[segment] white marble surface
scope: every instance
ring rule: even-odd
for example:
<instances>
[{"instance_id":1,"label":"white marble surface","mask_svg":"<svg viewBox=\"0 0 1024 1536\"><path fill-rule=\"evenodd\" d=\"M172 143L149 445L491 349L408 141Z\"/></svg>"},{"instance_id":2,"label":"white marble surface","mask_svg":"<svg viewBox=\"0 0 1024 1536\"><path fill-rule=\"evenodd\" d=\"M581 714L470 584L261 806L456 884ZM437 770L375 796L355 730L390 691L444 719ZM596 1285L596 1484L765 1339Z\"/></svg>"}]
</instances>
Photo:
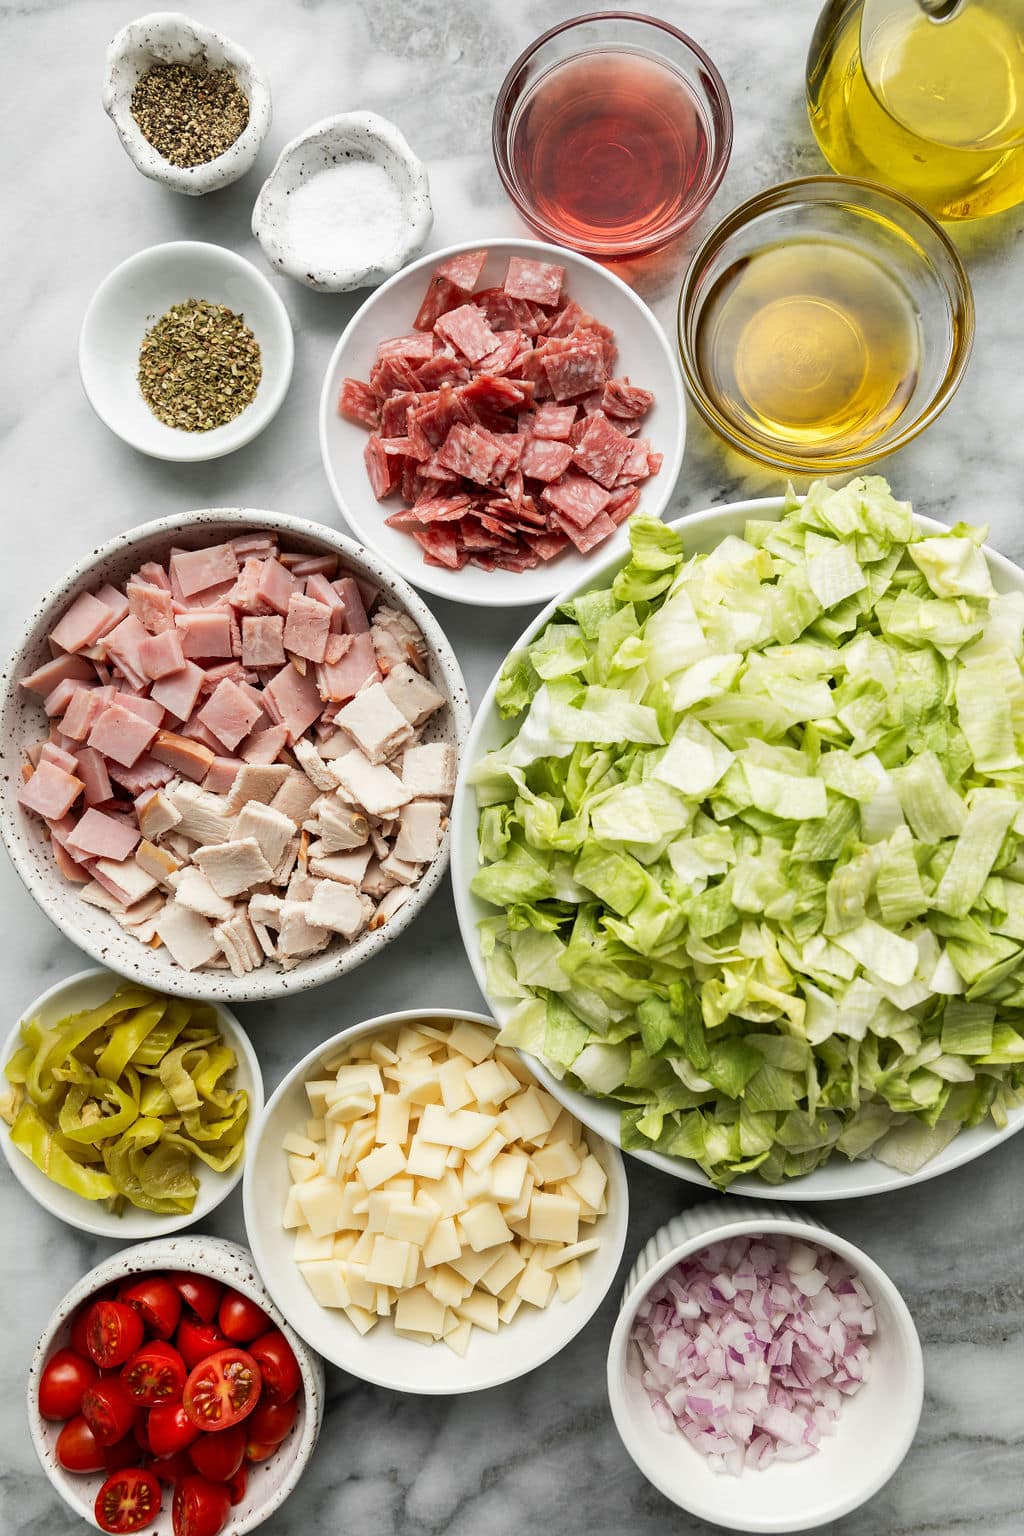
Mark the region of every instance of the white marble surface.
<instances>
[{"instance_id":1,"label":"white marble surface","mask_svg":"<svg viewBox=\"0 0 1024 1536\"><path fill-rule=\"evenodd\" d=\"M283 142L327 112L367 107L393 117L429 165L436 215L432 245L518 230L489 158L490 107L505 68L533 35L574 8L563 0L219 0L198 14L251 49L270 71L276 120L256 168L232 189L188 201L143 180L131 166L99 104L104 45L132 12L111 0L21 0L0 6L0 86L5 112L2 422L4 540L0 644L11 645L36 593L96 541L154 515L218 504L265 506L330 522L336 519L318 459L315 419L320 380L332 345L360 297L331 298L278 281L296 328L296 370L289 397L270 429L250 447L212 464L169 466L135 455L92 416L78 382L74 348L89 294L114 263L153 242L184 237L216 240L261 260L248 229L254 195ZM614 1296L571 1347L534 1376L481 1397L432 1403L376 1390L332 1372L322 1444L299 1491L265 1529L279 1536L349 1531L364 1536L508 1536L540 1526L560 1536L689 1536L712 1529L684 1517L645 1484L621 1449L608 1415L602 1374ZM840 1524L843 1536L1020 1536L1024 1402L1024 1303L1019 1138L967 1169L903 1194L825 1208L822 1218L872 1252L903 1287L926 1348L926 1405L919 1436L900 1474L869 1506ZM931 515L991 522L993 543L1010 556L1024 557L1021 505L1024 322L1018 269L1024 220L1018 213L957 237L967 256L979 306L974 363L955 403L923 439L884 467L900 491ZM698 36L722 67L738 123L732 166L710 212L713 219L759 187L823 167L804 118L801 73L816 0L662 1L660 11ZM33 1341L55 1302L82 1272L111 1249L47 1218L7 1176L0 1180L3 1396L0 1403L0 1533L61 1536L78 1527L41 1476L28 1439L21 1391ZM418 923L384 956L338 984L283 1004L243 1009L271 1089L290 1062L343 1023L418 1002L478 1006L446 887ZM0 961L9 1018L83 958L53 930L0 858ZM690 441L675 504L680 511L777 488L777 478L730 461L691 414ZM524 616L485 614L436 602L477 698ZM688 1186L631 1165L633 1215L626 1261L667 1214L696 1198ZM210 1229L242 1238L241 1202L234 1199ZM655 300L665 324L673 322L675 280Z\"/></svg>"}]
</instances>

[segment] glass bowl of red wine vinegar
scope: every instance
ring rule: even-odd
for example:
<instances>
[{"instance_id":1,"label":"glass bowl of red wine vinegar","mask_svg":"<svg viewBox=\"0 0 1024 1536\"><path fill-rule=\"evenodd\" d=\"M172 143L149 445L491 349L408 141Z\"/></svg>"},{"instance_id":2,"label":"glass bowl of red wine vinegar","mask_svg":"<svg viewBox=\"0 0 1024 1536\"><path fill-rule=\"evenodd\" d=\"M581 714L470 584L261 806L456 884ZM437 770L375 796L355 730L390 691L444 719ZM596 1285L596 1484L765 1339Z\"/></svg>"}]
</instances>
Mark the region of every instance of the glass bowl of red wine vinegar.
<instances>
[{"instance_id":1,"label":"glass bowl of red wine vinegar","mask_svg":"<svg viewBox=\"0 0 1024 1536\"><path fill-rule=\"evenodd\" d=\"M706 53L687 36L661 19L625 12L606 12L576 17L544 33L514 63L500 88L493 119L493 151L502 183L528 223L544 238L595 257L616 260L651 253L675 239L697 219L717 190L729 161L733 135L732 114L723 79Z\"/></svg>"}]
</instances>

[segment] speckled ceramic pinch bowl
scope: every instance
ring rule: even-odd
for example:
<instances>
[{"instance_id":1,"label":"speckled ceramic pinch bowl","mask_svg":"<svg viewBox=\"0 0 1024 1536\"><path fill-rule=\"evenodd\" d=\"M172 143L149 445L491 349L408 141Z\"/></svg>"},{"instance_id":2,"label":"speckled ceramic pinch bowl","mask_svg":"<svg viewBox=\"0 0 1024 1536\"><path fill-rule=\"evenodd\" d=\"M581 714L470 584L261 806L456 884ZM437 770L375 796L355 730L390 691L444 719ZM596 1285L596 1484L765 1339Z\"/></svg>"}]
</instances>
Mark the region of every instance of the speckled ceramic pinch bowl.
<instances>
[{"instance_id":1,"label":"speckled ceramic pinch bowl","mask_svg":"<svg viewBox=\"0 0 1024 1536\"><path fill-rule=\"evenodd\" d=\"M245 1497L232 1511L221 1536L245 1536L278 1511L298 1482L316 1446L324 1412L324 1375L321 1360L292 1330L263 1286L249 1251L237 1244L208 1235L192 1235L144 1243L124 1250L102 1261L71 1289L53 1313L38 1342L28 1374L27 1395L28 1421L33 1444L46 1475L70 1509L94 1528L93 1503L105 1474L76 1474L65 1471L56 1460L55 1446L62 1424L42 1419L38 1407L38 1389L42 1370L53 1352L68 1342L72 1316L83 1301L108 1284L158 1270L188 1271L210 1276L254 1300L281 1329L295 1355L302 1378L297 1419L289 1434L268 1459L250 1466ZM171 1501L165 1488L161 1514L146 1530L154 1536L172 1536Z\"/></svg>"},{"instance_id":2,"label":"speckled ceramic pinch bowl","mask_svg":"<svg viewBox=\"0 0 1024 1536\"><path fill-rule=\"evenodd\" d=\"M318 1045L285 1076L266 1106L243 1180L243 1199L247 1236L269 1292L290 1322L325 1358L356 1377L396 1391L427 1395L451 1395L484 1390L523 1376L565 1348L594 1315L614 1282L622 1256L628 1221L629 1192L621 1152L603 1139L588 1133L587 1142L607 1174L607 1213L584 1235L599 1238L600 1246L583 1260L582 1288L569 1302L555 1297L546 1308L522 1307L511 1322L493 1333L475 1327L466 1355L461 1358L442 1344L429 1347L396 1333L388 1320L361 1336L340 1309L322 1307L308 1287L293 1258L293 1233L281 1225L291 1179L282 1141L288 1132L305 1127L309 1112L305 1084L311 1077L324 1075L320 1060L357 1039L378 1036L418 1021L446 1024L461 1018L493 1030L496 1026L488 1016L461 1009L425 1007L380 1016L354 1025Z\"/></svg>"},{"instance_id":3,"label":"speckled ceramic pinch bowl","mask_svg":"<svg viewBox=\"0 0 1024 1536\"><path fill-rule=\"evenodd\" d=\"M233 183L252 167L272 121L269 81L250 54L231 40L178 12L153 12L132 21L117 34L108 46L103 89L103 107L113 122L126 152L141 174L174 191L191 196L201 195ZM174 166L144 137L131 111L131 98L138 80L154 65L180 64L195 68L230 71L249 103L249 120L241 134L222 154L203 164L190 167Z\"/></svg>"},{"instance_id":4,"label":"speckled ceramic pinch bowl","mask_svg":"<svg viewBox=\"0 0 1024 1536\"><path fill-rule=\"evenodd\" d=\"M221 457L249 443L276 415L287 393L293 369L294 341L287 310L271 283L252 263L223 246L197 241L176 241L150 247L126 259L105 278L92 297L82 323L78 352L80 376L88 401L107 427L136 450L163 460L197 462ZM253 400L230 420L207 431L184 431L160 421L147 404L138 381L140 347L147 332L163 314L193 297L224 305L242 317L260 347L261 375Z\"/></svg>"},{"instance_id":5,"label":"speckled ceramic pinch bowl","mask_svg":"<svg viewBox=\"0 0 1024 1536\"><path fill-rule=\"evenodd\" d=\"M258 196L252 215L252 230L270 264L280 272L316 290L342 292L380 284L418 254L431 231L433 216L427 171L398 128L388 120L373 112L356 111L324 118L285 145ZM366 162L382 168L398 197L401 212L398 231L387 248L373 249L365 230L354 223L353 232L361 237L358 258L324 261L321 254L308 248L294 219L292 198L301 187L345 162Z\"/></svg>"},{"instance_id":6,"label":"speckled ceramic pinch bowl","mask_svg":"<svg viewBox=\"0 0 1024 1536\"><path fill-rule=\"evenodd\" d=\"M221 970L185 971L172 962L165 948L152 950L125 932L111 915L83 902L53 864L43 822L22 810L15 800L27 747L47 733L40 699L19 689L17 680L51 657L46 639L63 610L78 594L107 582L122 583L143 561L164 559L170 547L199 548L250 530L272 530L290 547L303 552L337 554L355 574L381 589L390 605L409 614L424 636L431 680L448 702L425 726L423 740L446 741L461 755L472 715L460 668L444 632L422 599L398 576L363 547L326 526L268 511L216 508L172 515L124 532L88 554L45 595L24 626L24 637L0 674L0 832L16 870L40 907L71 941L103 965L157 990L229 1004L273 998L300 992L333 980L374 956L411 923L439 885L448 864L447 835L406 905L379 930L366 932L350 945L340 940L285 973L270 963L240 978Z\"/></svg>"},{"instance_id":7,"label":"speckled ceramic pinch bowl","mask_svg":"<svg viewBox=\"0 0 1024 1536\"><path fill-rule=\"evenodd\" d=\"M120 1216L52 1181L23 1153L11 1143L8 1125L0 1128L0 1144L13 1175L38 1205L69 1225L95 1235L124 1242L165 1236L204 1220L227 1198L242 1177L244 1157L222 1174L194 1159L194 1170L200 1186L192 1212L176 1216L153 1214L128 1204ZM103 968L85 970L53 985L26 1007L11 1029L4 1044L0 1067L8 1061L20 1044L21 1022L38 1018L48 1028L70 1015L100 1005L108 1000L123 979ZM237 1060L231 1084L246 1091L250 1105L245 1132L246 1152L253 1139L263 1108L263 1081L258 1059L251 1042L233 1013L221 1003L213 1004L223 1041L233 1050Z\"/></svg>"},{"instance_id":8,"label":"speckled ceramic pinch bowl","mask_svg":"<svg viewBox=\"0 0 1024 1536\"><path fill-rule=\"evenodd\" d=\"M922 1409L924 1376L921 1346L912 1317L895 1284L868 1255L815 1220L781 1205L728 1198L699 1203L666 1223L643 1247L630 1273L609 1346L607 1380L613 1418L624 1445L639 1469L665 1496L693 1515L735 1532L784 1533L821 1528L864 1504L894 1475L913 1442ZM656 1281L677 1264L719 1241L771 1234L822 1246L850 1263L873 1299L877 1330L870 1340L870 1370L862 1389L843 1403L839 1418L816 1454L798 1462L776 1462L763 1470L745 1470L739 1477L718 1473L682 1433L667 1433L658 1427L643 1381L627 1368L630 1337L637 1309Z\"/></svg>"}]
</instances>

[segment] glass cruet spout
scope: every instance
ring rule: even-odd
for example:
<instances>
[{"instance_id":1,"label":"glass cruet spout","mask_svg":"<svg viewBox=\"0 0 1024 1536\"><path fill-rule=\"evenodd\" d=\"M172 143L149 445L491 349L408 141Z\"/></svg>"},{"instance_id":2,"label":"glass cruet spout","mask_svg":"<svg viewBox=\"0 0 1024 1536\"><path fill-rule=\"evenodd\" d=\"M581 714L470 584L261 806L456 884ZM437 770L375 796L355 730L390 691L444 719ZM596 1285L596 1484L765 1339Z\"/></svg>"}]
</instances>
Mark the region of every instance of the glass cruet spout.
<instances>
[{"instance_id":1,"label":"glass cruet spout","mask_svg":"<svg viewBox=\"0 0 1024 1536\"><path fill-rule=\"evenodd\" d=\"M910 132L930 143L968 151L1002 151L1024 142L1024 7L1019 0L863 0L860 27L860 53L865 79L884 111Z\"/></svg>"}]
</instances>

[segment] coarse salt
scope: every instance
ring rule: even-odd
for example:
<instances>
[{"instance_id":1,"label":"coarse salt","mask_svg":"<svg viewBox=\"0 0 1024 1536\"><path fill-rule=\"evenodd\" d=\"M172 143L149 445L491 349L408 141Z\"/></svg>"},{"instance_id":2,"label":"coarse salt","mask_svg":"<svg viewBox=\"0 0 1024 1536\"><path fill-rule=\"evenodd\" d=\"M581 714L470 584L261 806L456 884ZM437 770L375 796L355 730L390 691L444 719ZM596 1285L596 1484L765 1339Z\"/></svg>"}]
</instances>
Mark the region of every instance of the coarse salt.
<instances>
[{"instance_id":1,"label":"coarse salt","mask_svg":"<svg viewBox=\"0 0 1024 1536\"><path fill-rule=\"evenodd\" d=\"M390 262L403 237L406 222L400 192L384 167L372 161L347 159L314 174L292 191L288 201L290 241L312 268L317 270L384 265Z\"/></svg>"}]
</instances>

